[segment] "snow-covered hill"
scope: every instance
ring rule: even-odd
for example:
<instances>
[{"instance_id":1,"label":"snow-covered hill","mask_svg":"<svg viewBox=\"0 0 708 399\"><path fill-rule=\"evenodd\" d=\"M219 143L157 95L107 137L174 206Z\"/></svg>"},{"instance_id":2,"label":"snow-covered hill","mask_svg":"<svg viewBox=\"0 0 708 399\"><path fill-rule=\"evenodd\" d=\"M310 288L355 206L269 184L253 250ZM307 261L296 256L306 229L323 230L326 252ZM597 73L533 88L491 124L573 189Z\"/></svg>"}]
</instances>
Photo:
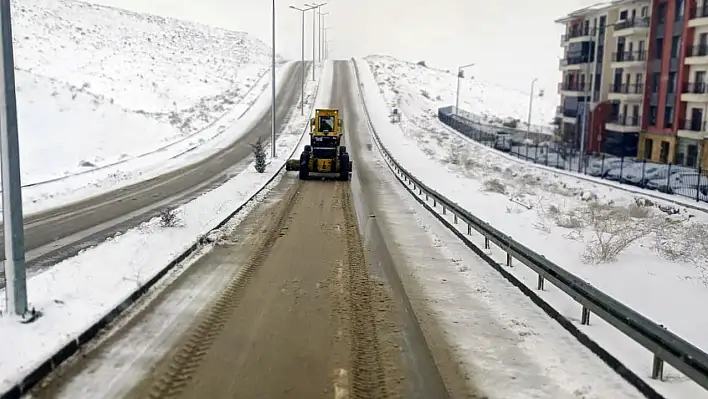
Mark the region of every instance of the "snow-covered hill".
<instances>
[{"instance_id":1,"label":"snow-covered hill","mask_svg":"<svg viewBox=\"0 0 708 399\"><path fill-rule=\"evenodd\" d=\"M437 113L438 107L455 105L457 84L457 71L445 71L401 60L389 56L371 55L364 58L371 67L376 80L382 88L393 92L395 96L394 104L400 105L407 100L404 93L420 93L428 100L424 102L416 100L416 105L424 105L424 113ZM470 112L482 118L482 121L489 123L501 123L510 119L516 120L520 129L525 129L527 125L530 89L526 92L505 88L503 82L484 82L474 79L474 66L464 72L465 76L460 83L460 109ZM555 96L539 96L539 92L536 88L534 97L531 123L534 131L553 131L549 125L555 116L556 100Z\"/></svg>"},{"instance_id":2,"label":"snow-covered hill","mask_svg":"<svg viewBox=\"0 0 708 399\"><path fill-rule=\"evenodd\" d=\"M270 68L270 48L247 34L81 2L62 0L17 0L12 2L21 154L23 184L29 184L86 170L151 151L202 129L230 110L250 105L241 103L242 98ZM247 102L254 102L256 95L248 95Z\"/></svg>"}]
</instances>

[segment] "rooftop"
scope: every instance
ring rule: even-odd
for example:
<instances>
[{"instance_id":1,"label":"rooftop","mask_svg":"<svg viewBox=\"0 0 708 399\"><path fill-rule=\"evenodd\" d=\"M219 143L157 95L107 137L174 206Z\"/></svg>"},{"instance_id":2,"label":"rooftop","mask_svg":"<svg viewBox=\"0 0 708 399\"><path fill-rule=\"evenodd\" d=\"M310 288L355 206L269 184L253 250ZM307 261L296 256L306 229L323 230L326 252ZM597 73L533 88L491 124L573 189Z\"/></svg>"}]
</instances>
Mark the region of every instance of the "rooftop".
<instances>
[{"instance_id":1,"label":"rooftop","mask_svg":"<svg viewBox=\"0 0 708 399\"><path fill-rule=\"evenodd\" d=\"M651 1L647 0L613 0L611 1L607 1L596 3L590 6L579 9L571 12L555 21L557 23L566 23L574 19L583 17L590 16L599 12L602 11L626 4L639 3L647 3Z\"/></svg>"}]
</instances>

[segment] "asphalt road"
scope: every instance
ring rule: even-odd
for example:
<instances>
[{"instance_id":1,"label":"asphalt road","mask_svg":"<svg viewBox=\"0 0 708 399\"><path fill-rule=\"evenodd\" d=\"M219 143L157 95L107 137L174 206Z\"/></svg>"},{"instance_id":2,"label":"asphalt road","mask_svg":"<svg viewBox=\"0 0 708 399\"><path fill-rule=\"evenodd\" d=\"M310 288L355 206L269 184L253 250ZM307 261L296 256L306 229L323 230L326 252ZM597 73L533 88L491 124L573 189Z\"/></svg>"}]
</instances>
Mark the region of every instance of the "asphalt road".
<instances>
[{"instance_id":1,"label":"asphalt road","mask_svg":"<svg viewBox=\"0 0 708 399\"><path fill-rule=\"evenodd\" d=\"M270 107L252 130L225 148L204 160L181 168L155 178L84 200L40 213L27 216L25 220L25 242L27 266L29 270L36 270L74 255L82 249L96 245L118 232L124 231L158 215L160 209L166 206L186 203L203 193L220 185L245 168L252 151L249 145L259 137L270 142ZM284 76L286 81L276 101L276 120L278 127L282 127L300 94L301 62L296 62ZM4 259L4 241L0 240L0 259ZM4 288L4 270L0 270L0 284Z\"/></svg>"},{"instance_id":2,"label":"asphalt road","mask_svg":"<svg viewBox=\"0 0 708 399\"><path fill-rule=\"evenodd\" d=\"M351 182L327 181L298 181L295 173L286 175L268 197L268 203L259 205L219 246L196 262L179 278L123 326L93 350L78 357L32 394L38 398L196 398L215 397L266 398L409 398L413 399L478 398L465 379L456 371L457 361L443 348L448 345L428 320L424 335L396 270L406 261L388 245L396 240L390 225L372 216L386 211L376 200L383 190L392 190L380 175L387 172L362 153L372 150L349 62L335 62L330 106L342 109L355 168Z\"/></svg>"}]
</instances>

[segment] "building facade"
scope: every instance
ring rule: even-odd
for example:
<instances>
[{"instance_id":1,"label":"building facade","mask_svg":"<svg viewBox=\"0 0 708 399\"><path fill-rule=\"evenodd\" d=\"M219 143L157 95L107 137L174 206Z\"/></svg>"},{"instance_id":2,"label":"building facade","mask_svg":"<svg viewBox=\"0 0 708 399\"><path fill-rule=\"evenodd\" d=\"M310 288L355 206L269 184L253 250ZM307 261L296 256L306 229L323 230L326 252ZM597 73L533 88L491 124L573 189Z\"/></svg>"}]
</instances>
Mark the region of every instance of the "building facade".
<instances>
[{"instance_id":1,"label":"building facade","mask_svg":"<svg viewBox=\"0 0 708 399\"><path fill-rule=\"evenodd\" d=\"M576 11L556 21L564 25L567 30L561 42L565 50L561 65L563 76L559 89L561 100L558 112L563 122L561 129L564 141L572 143L576 148L592 153L605 153L621 156L636 156L640 131L647 56L651 0L618 0L599 4ZM577 31L586 35L578 38ZM590 62L584 63L586 54ZM581 144L583 136L586 140Z\"/></svg>"},{"instance_id":2,"label":"building facade","mask_svg":"<svg viewBox=\"0 0 708 399\"><path fill-rule=\"evenodd\" d=\"M581 136L587 138L581 147L587 152L597 152L620 156L632 156L654 162L675 164L708 169L708 0L615 0L576 11L556 21L565 25L566 33L562 40L565 51L561 64L563 79L559 87L561 102L558 112L563 121L561 131L565 140L579 145ZM580 122L585 122L583 110L588 110L586 126Z\"/></svg>"}]
</instances>

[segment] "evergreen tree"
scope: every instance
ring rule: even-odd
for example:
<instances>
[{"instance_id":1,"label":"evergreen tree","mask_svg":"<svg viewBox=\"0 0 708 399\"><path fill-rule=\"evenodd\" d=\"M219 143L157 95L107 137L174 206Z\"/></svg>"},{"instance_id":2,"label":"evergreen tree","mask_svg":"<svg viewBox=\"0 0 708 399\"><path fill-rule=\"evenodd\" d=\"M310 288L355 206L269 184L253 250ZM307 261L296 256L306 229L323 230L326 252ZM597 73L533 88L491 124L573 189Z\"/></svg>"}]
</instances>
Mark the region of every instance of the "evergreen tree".
<instances>
[{"instance_id":1,"label":"evergreen tree","mask_svg":"<svg viewBox=\"0 0 708 399\"><path fill-rule=\"evenodd\" d=\"M260 137L259 137L255 144L251 144L255 158L255 163L254 167L258 173L264 173L267 165L266 160L266 156L265 147Z\"/></svg>"}]
</instances>

